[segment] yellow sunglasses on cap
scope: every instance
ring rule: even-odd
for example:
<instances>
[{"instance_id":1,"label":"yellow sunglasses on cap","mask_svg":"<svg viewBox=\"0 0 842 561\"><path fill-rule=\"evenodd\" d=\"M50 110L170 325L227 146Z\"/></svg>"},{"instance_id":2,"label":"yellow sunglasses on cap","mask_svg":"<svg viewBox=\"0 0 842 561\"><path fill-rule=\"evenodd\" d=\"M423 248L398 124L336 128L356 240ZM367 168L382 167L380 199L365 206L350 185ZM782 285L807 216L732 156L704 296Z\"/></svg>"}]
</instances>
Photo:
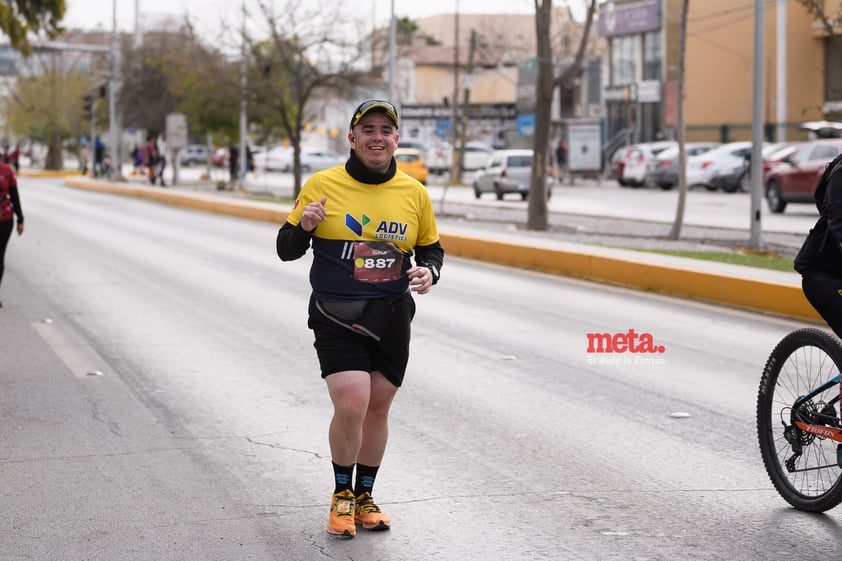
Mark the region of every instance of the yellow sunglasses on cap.
<instances>
[{"instance_id":1,"label":"yellow sunglasses on cap","mask_svg":"<svg viewBox=\"0 0 842 561\"><path fill-rule=\"evenodd\" d=\"M399 121L397 111L393 104L387 101L381 100L369 100L360 104L355 111L350 123L350 128L353 129L365 115L372 111L383 111L388 117L392 119L397 129Z\"/></svg>"}]
</instances>

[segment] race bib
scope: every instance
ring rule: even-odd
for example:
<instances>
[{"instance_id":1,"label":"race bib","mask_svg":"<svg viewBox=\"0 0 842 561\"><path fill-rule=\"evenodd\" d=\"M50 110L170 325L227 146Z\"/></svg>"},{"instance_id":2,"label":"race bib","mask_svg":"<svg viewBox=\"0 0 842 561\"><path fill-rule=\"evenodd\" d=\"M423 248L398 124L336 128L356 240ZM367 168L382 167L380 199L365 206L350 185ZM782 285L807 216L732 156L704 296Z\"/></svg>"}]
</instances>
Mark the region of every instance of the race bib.
<instances>
[{"instance_id":1,"label":"race bib","mask_svg":"<svg viewBox=\"0 0 842 561\"><path fill-rule=\"evenodd\" d=\"M391 242L354 242L354 278L359 281L371 283L395 281L400 278L403 265L404 254Z\"/></svg>"}]
</instances>

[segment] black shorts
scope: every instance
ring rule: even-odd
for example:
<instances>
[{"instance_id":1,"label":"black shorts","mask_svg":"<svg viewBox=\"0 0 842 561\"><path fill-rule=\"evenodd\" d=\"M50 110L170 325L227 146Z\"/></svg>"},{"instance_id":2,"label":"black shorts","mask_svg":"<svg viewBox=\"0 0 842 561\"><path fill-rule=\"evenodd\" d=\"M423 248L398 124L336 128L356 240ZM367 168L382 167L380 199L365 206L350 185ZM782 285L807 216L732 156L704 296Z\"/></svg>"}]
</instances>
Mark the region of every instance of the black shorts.
<instances>
[{"instance_id":1,"label":"black shorts","mask_svg":"<svg viewBox=\"0 0 842 561\"><path fill-rule=\"evenodd\" d=\"M314 332L315 340L314 344L320 364L322 379L333 373L352 370L370 372L379 371L396 387L401 387L408 361L411 325L415 312L415 303L410 293L406 293L397 300L390 303L394 310L389 321L388 325L379 341L369 336L355 332L325 317L315 305L316 301L310 296L308 325Z\"/></svg>"}]
</instances>

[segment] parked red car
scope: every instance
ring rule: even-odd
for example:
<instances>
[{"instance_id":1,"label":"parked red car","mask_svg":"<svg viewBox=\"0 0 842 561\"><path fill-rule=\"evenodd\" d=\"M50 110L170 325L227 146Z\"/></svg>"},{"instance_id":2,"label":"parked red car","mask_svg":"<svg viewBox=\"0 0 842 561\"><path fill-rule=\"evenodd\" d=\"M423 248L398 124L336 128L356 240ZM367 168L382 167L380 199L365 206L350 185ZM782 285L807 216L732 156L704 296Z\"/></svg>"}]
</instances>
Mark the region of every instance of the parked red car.
<instances>
[{"instance_id":1,"label":"parked red car","mask_svg":"<svg viewBox=\"0 0 842 561\"><path fill-rule=\"evenodd\" d=\"M217 148L211 158L211 162L214 167L226 167L228 159L228 148Z\"/></svg>"},{"instance_id":2,"label":"parked red car","mask_svg":"<svg viewBox=\"0 0 842 561\"><path fill-rule=\"evenodd\" d=\"M842 152L842 139L824 139L806 143L792 155L770 169L765 189L767 203L771 212L782 213L788 203L814 203L814 192L819 179L830 161Z\"/></svg>"},{"instance_id":3,"label":"parked red car","mask_svg":"<svg viewBox=\"0 0 842 561\"><path fill-rule=\"evenodd\" d=\"M623 178L623 173L626 159L632 148L631 146L623 146L615 151L610 160L610 172L612 177L618 181L620 185L625 186L625 182Z\"/></svg>"},{"instance_id":4,"label":"parked red car","mask_svg":"<svg viewBox=\"0 0 842 561\"><path fill-rule=\"evenodd\" d=\"M803 148L804 143L800 142L790 143L776 149L763 159L763 185L767 184L771 170L779 164L783 163L788 158L792 157L799 149Z\"/></svg>"}]
</instances>

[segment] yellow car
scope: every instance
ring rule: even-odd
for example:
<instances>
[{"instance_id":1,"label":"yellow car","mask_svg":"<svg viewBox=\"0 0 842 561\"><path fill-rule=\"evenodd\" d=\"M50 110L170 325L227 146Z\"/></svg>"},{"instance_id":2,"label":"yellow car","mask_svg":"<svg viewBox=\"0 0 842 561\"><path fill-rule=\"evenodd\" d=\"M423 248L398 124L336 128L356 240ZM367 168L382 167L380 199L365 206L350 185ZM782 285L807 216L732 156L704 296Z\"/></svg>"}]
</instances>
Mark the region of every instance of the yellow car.
<instances>
[{"instance_id":1,"label":"yellow car","mask_svg":"<svg viewBox=\"0 0 842 561\"><path fill-rule=\"evenodd\" d=\"M397 148L394 153L394 157L396 161L397 168L414 178L426 186L428 176L428 171L422 155L419 150L411 148Z\"/></svg>"}]
</instances>

